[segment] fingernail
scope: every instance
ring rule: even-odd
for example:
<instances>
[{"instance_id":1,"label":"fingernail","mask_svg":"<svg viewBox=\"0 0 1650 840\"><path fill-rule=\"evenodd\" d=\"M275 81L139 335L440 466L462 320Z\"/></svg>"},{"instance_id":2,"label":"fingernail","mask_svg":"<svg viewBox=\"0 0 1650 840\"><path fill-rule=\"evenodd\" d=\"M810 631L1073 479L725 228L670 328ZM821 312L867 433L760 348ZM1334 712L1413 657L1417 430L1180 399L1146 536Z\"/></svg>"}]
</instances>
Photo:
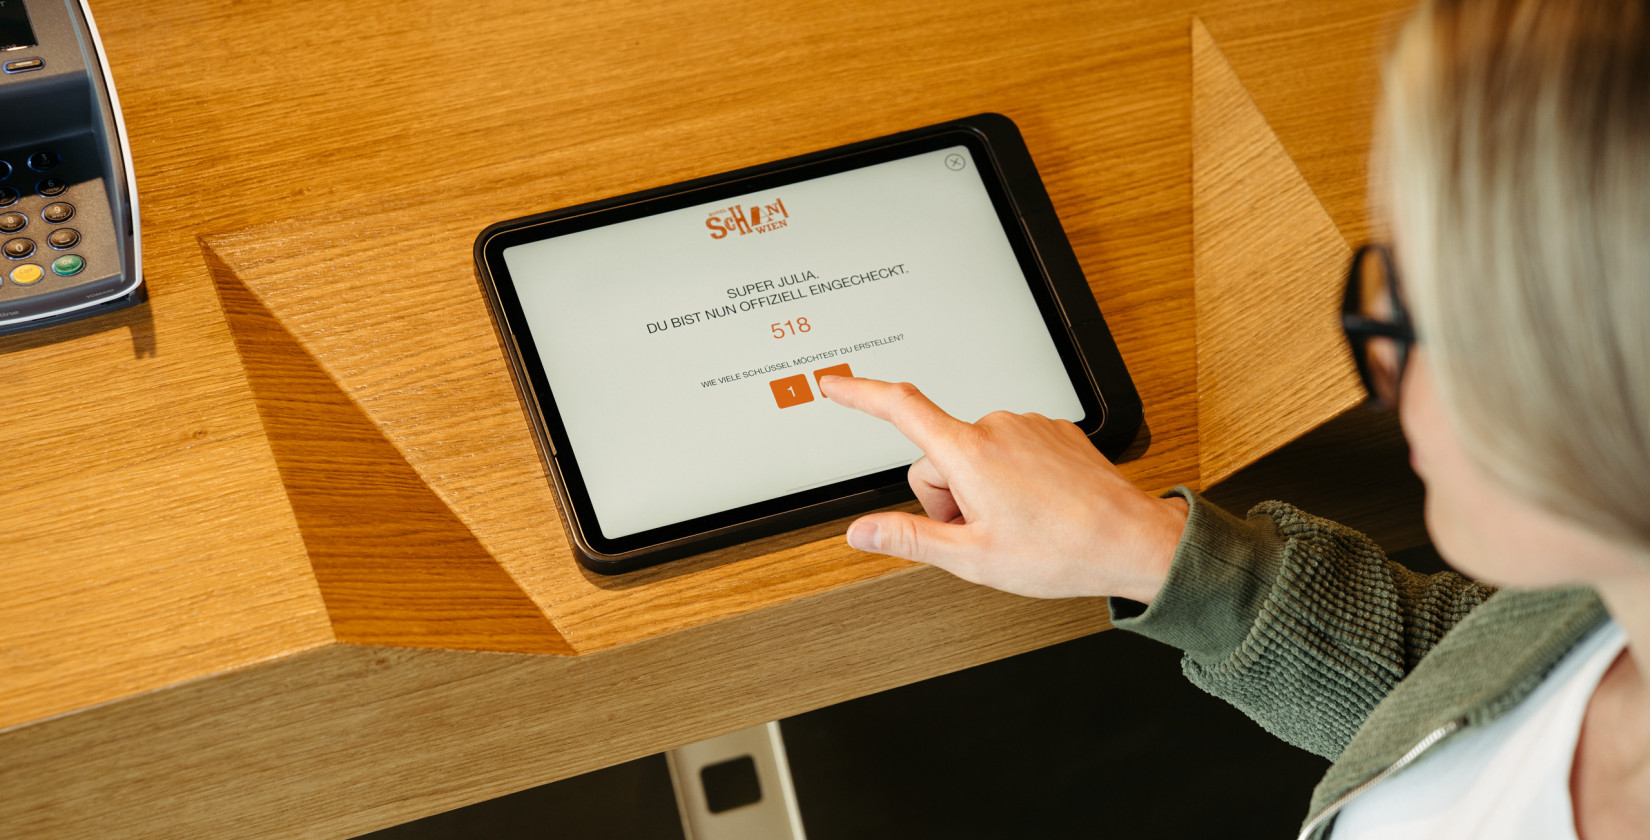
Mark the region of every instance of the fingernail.
<instances>
[{"instance_id":1,"label":"fingernail","mask_svg":"<svg viewBox=\"0 0 1650 840\"><path fill-rule=\"evenodd\" d=\"M847 533L847 541L850 546L859 550L872 552L877 551L877 545L878 525L873 521L861 521L855 523Z\"/></svg>"}]
</instances>

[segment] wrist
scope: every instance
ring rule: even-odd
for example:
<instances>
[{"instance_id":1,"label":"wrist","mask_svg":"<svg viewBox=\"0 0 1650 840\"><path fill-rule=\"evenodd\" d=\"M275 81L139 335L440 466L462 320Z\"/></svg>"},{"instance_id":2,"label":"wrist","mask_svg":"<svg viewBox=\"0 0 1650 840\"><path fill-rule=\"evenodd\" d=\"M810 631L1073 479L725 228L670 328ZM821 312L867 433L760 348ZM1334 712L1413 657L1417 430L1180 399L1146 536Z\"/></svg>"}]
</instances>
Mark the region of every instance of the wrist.
<instances>
[{"instance_id":1,"label":"wrist","mask_svg":"<svg viewBox=\"0 0 1650 840\"><path fill-rule=\"evenodd\" d=\"M1151 498L1149 512L1143 519L1135 579L1124 590L1111 594L1147 605L1151 604L1163 587L1189 518L1189 504L1185 498L1177 494L1162 498Z\"/></svg>"}]
</instances>

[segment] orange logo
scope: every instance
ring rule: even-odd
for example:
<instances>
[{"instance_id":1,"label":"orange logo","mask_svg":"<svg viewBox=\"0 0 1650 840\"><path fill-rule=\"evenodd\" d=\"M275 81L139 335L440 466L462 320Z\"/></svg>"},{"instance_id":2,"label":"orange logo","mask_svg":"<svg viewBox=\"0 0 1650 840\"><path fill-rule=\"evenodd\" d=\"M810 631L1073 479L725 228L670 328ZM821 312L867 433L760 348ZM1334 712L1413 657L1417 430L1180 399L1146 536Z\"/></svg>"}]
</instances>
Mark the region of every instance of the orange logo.
<instances>
[{"instance_id":1,"label":"orange logo","mask_svg":"<svg viewBox=\"0 0 1650 840\"><path fill-rule=\"evenodd\" d=\"M749 206L735 205L711 212L705 223L713 239L722 239L735 232L740 235L764 233L786 227L788 223L788 213L781 199L775 198L772 204Z\"/></svg>"}]
</instances>

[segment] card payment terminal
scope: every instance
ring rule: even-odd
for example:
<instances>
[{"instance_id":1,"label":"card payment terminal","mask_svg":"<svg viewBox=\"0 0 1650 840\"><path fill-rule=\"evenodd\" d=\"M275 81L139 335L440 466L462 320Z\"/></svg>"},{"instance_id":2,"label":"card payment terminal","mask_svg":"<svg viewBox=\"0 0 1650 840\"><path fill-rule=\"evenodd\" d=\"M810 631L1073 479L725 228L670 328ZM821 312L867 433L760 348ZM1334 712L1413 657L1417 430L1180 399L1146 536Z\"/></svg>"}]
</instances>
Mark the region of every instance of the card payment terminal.
<instances>
[{"instance_id":1,"label":"card payment terminal","mask_svg":"<svg viewBox=\"0 0 1650 840\"><path fill-rule=\"evenodd\" d=\"M0 0L0 335L62 323L137 304L147 299L142 278L137 198L130 154L116 95L93 20L83 0Z\"/></svg>"}]
</instances>

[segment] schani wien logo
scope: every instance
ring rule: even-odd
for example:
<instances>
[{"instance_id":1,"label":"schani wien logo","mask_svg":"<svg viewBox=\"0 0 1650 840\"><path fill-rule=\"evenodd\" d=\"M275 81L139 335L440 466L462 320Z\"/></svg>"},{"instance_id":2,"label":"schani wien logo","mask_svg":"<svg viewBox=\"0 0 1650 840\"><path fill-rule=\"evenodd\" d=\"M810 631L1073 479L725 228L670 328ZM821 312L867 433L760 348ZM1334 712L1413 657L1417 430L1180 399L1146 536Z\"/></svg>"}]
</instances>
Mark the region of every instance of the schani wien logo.
<instances>
[{"instance_id":1,"label":"schani wien logo","mask_svg":"<svg viewBox=\"0 0 1650 840\"><path fill-rule=\"evenodd\" d=\"M786 227L788 223L788 213L781 199L775 198L772 204L758 204L747 207L736 205L711 212L705 223L713 239L722 239L735 232L740 235L765 233Z\"/></svg>"}]
</instances>

